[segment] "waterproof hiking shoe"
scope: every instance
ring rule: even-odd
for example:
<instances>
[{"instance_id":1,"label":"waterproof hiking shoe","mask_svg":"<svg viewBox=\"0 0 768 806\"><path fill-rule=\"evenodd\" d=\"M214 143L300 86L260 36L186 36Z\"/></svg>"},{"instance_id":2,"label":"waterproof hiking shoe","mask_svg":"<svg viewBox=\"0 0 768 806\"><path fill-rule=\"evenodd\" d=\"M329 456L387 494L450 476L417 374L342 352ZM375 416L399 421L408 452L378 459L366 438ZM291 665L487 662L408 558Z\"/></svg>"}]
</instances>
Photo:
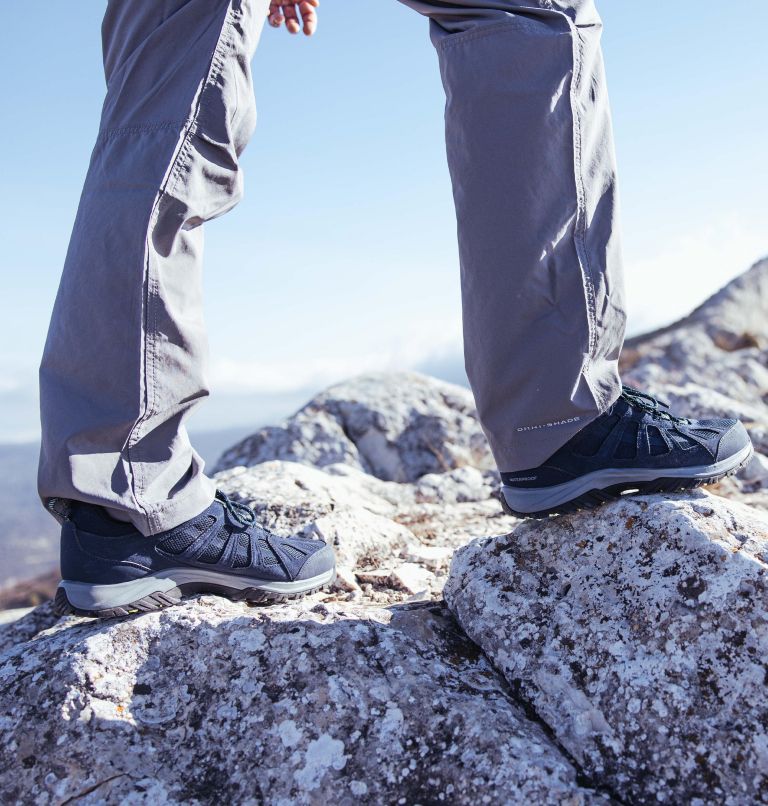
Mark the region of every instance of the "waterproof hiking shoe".
<instances>
[{"instance_id":1,"label":"waterproof hiking shoe","mask_svg":"<svg viewBox=\"0 0 768 806\"><path fill-rule=\"evenodd\" d=\"M105 618L158 609L178 603L184 595L208 592L257 603L281 601L318 590L335 579L335 560L332 548L320 540L279 537L258 525L254 511L217 491L215 501L199 515L175 528L151 537L145 537L130 524L113 519L101 507L74 502L63 520L61 544L61 571L63 579L57 591L55 603L58 612Z\"/></svg>"},{"instance_id":2,"label":"waterproof hiking shoe","mask_svg":"<svg viewBox=\"0 0 768 806\"><path fill-rule=\"evenodd\" d=\"M727 419L692 420L674 416L668 410L668 405L647 394L624 385L622 394L609 410L589 424L538 468L502 474L502 504L507 513L520 517L535 517L574 512L584 508L591 508L626 494L670 493L712 483L734 473L748 462L754 450L744 426L737 420Z\"/></svg>"}]
</instances>

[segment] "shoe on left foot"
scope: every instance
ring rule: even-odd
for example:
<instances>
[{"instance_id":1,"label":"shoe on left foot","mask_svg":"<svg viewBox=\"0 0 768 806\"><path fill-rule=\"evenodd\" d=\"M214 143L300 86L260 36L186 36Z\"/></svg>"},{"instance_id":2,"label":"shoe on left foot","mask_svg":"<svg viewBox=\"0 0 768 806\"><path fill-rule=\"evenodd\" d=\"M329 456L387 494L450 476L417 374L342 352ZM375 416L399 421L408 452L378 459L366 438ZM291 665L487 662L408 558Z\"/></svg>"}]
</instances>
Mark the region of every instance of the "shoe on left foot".
<instances>
[{"instance_id":1,"label":"shoe on left foot","mask_svg":"<svg viewBox=\"0 0 768 806\"><path fill-rule=\"evenodd\" d=\"M754 449L747 431L737 419L692 420L672 415L667 404L631 387L623 386L621 395L609 410L591 422L539 467L519 471L502 473L502 505L507 513L520 517L541 517L591 508L626 494L670 493L716 482L736 472L750 460Z\"/></svg>"},{"instance_id":2,"label":"shoe on left foot","mask_svg":"<svg viewBox=\"0 0 768 806\"><path fill-rule=\"evenodd\" d=\"M132 524L112 519L102 507L74 502L63 522L61 544L61 571L63 579L57 591L55 605L60 615L70 613L94 617L112 617L159 609L179 602L184 596L208 592L254 603L279 602L316 591L335 580L335 559L333 549L321 540L279 537L258 525L254 511L218 492L212 504L196 517L174 528L151 537L144 537Z\"/></svg>"}]
</instances>

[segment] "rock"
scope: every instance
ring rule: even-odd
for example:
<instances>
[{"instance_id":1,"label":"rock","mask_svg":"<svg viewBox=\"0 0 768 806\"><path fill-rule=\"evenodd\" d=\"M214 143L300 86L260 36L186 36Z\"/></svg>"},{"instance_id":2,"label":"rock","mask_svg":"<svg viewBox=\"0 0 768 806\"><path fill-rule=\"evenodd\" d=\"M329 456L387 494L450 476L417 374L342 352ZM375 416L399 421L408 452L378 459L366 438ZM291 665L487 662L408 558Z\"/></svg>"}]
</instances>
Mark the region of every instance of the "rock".
<instances>
[{"instance_id":1,"label":"rock","mask_svg":"<svg viewBox=\"0 0 768 806\"><path fill-rule=\"evenodd\" d=\"M421 477L414 488L414 499L416 503L450 504L485 501L492 497L499 485L498 474L494 471L483 471L474 467L466 466L444 473L432 473Z\"/></svg>"},{"instance_id":2,"label":"rock","mask_svg":"<svg viewBox=\"0 0 768 806\"><path fill-rule=\"evenodd\" d=\"M729 477L708 489L724 497L738 500L753 507L768 511L768 457L760 453L756 452L750 462L734 477Z\"/></svg>"},{"instance_id":3,"label":"rock","mask_svg":"<svg viewBox=\"0 0 768 806\"><path fill-rule=\"evenodd\" d=\"M251 608L212 596L163 611L118 621L64 620L0 657L0 802L47 804L80 803L263 804L452 803L608 804L610 800L584 787L575 768L540 727L513 702L509 689L439 604L388 609L322 605Z\"/></svg>"},{"instance_id":4,"label":"rock","mask_svg":"<svg viewBox=\"0 0 768 806\"><path fill-rule=\"evenodd\" d=\"M413 594L424 593L428 592L435 578L433 574L416 563L406 563L393 570L391 577L394 585L399 588L409 593Z\"/></svg>"},{"instance_id":5,"label":"rock","mask_svg":"<svg viewBox=\"0 0 768 806\"><path fill-rule=\"evenodd\" d=\"M347 464L386 481L412 482L429 473L440 473L467 465L487 469L494 468L488 447L477 418L472 397L468 390L414 373L368 374L332 387L315 398L280 427L264 428L226 452L218 462L217 471L239 466L249 467L273 459L295 461L319 467L340 463Z\"/></svg>"},{"instance_id":6,"label":"rock","mask_svg":"<svg viewBox=\"0 0 768 806\"><path fill-rule=\"evenodd\" d=\"M660 330L628 340L622 358L623 377L628 383L655 393L672 404L675 410L697 417L737 417L744 420L757 449L768 454L768 259L759 262L748 271L727 285L684 319Z\"/></svg>"},{"instance_id":7,"label":"rock","mask_svg":"<svg viewBox=\"0 0 768 806\"><path fill-rule=\"evenodd\" d=\"M337 564L335 587L337 590L355 593L361 590L353 570L345 566L338 566Z\"/></svg>"},{"instance_id":8,"label":"rock","mask_svg":"<svg viewBox=\"0 0 768 806\"><path fill-rule=\"evenodd\" d=\"M768 320L765 316L768 312L768 259L764 259L729 283L691 313L687 320L702 325L708 334L721 350L732 351L757 347L763 349L768 348Z\"/></svg>"},{"instance_id":9,"label":"rock","mask_svg":"<svg viewBox=\"0 0 768 806\"><path fill-rule=\"evenodd\" d=\"M557 739L583 768L627 803L746 804L764 802L768 780L768 516L750 508L702 492L680 496L626 498L593 512L519 525L509 536L475 541L455 554L444 596L464 631L480 646L518 694L552 730Z\"/></svg>"},{"instance_id":10,"label":"rock","mask_svg":"<svg viewBox=\"0 0 768 806\"><path fill-rule=\"evenodd\" d=\"M502 513L487 471L466 467L446 472L445 495L440 494L439 479L434 474L425 476L415 483L386 482L349 465L335 464L320 469L290 461L267 461L250 468L239 467L217 474L217 485L235 498L253 507L263 524L281 534L320 538L334 545L340 570L334 590L325 600L358 601L358 580L368 585L364 593L369 603L390 604L409 600L415 593L439 598L452 549L467 542L471 537L506 531L516 522ZM407 580L398 576L396 570L408 562L416 565Z\"/></svg>"},{"instance_id":11,"label":"rock","mask_svg":"<svg viewBox=\"0 0 768 806\"><path fill-rule=\"evenodd\" d=\"M20 608L4 609L0 611L0 631L9 626L14 624L26 615L33 611L34 607L22 607Z\"/></svg>"},{"instance_id":12,"label":"rock","mask_svg":"<svg viewBox=\"0 0 768 806\"><path fill-rule=\"evenodd\" d=\"M742 481L757 488L768 488L768 457L756 451L749 463L744 467L739 475Z\"/></svg>"},{"instance_id":13,"label":"rock","mask_svg":"<svg viewBox=\"0 0 768 806\"><path fill-rule=\"evenodd\" d=\"M435 575L417 563L404 563L391 570L358 571L356 575L358 580L363 583L367 583L377 586L387 586L413 594L427 594L438 585Z\"/></svg>"},{"instance_id":14,"label":"rock","mask_svg":"<svg viewBox=\"0 0 768 806\"><path fill-rule=\"evenodd\" d=\"M445 546L427 546L419 544L409 546L406 553L406 558L414 563L417 563L434 571L447 567L454 551L451 547Z\"/></svg>"},{"instance_id":15,"label":"rock","mask_svg":"<svg viewBox=\"0 0 768 806\"><path fill-rule=\"evenodd\" d=\"M14 647L29 640L42 631L52 626L58 622L58 617L53 610L53 603L49 601L45 604L32 609L24 608L2 611L3 618L0 627L0 655Z\"/></svg>"}]
</instances>

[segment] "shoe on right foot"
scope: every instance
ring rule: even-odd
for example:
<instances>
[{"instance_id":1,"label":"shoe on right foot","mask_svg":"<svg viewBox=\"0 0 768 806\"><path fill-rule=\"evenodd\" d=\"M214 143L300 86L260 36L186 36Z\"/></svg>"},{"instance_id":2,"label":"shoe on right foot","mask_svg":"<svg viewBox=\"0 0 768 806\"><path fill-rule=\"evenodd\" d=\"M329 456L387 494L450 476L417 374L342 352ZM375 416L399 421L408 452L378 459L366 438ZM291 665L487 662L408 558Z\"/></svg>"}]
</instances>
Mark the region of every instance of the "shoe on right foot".
<instances>
[{"instance_id":1,"label":"shoe on right foot","mask_svg":"<svg viewBox=\"0 0 768 806\"><path fill-rule=\"evenodd\" d=\"M212 504L198 516L174 528L151 537L144 537L132 524L115 520L101 507L74 501L63 517L61 547L61 571L63 579L57 591L55 603L58 614L74 614L93 617L111 617L158 609L177 603L185 596L203 593L215 593L234 599L257 603L279 602L316 591L335 580L335 559L333 549L321 540L279 537L258 525L254 511L218 492Z\"/></svg>"},{"instance_id":2,"label":"shoe on right foot","mask_svg":"<svg viewBox=\"0 0 768 806\"><path fill-rule=\"evenodd\" d=\"M749 461L754 451L748 432L737 419L692 420L672 415L667 404L631 387L623 386L621 395L608 411L596 418L539 467L502 474L502 505L507 513L520 517L541 517L572 512L593 507L628 494L670 493L716 482L736 472Z\"/></svg>"}]
</instances>

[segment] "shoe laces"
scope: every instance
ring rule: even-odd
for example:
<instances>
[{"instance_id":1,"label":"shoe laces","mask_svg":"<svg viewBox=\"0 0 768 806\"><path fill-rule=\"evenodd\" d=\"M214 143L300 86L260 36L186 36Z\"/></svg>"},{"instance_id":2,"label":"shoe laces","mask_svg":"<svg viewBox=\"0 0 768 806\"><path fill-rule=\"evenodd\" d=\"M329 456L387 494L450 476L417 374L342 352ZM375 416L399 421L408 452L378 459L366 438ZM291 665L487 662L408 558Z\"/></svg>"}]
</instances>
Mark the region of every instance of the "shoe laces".
<instances>
[{"instance_id":1,"label":"shoe laces","mask_svg":"<svg viewBox=\"0 0 768 806\"><path fill-rule=\"evenodd\" d=\"M251 508L232 499L221 490L217 490L215 496L216 500L220 502L233 520L240 525L246 528L256 524L256 514Z\"/></svg>"},{"instance_id":2,"label":"shoe laces","mask_svg":"<svg viewBox=\"0 0 768 806\"><path fill-rule=\"evenodd\" d=\"M670 404L663 401L651 395L634 388L626 385L622 385L622 390L621 397L631 406L642 410L651 414L653 418L667 420L678 423L687 423L688 419L675 416L664 409L669 409Z\"/></svg>"}]
</instances>

